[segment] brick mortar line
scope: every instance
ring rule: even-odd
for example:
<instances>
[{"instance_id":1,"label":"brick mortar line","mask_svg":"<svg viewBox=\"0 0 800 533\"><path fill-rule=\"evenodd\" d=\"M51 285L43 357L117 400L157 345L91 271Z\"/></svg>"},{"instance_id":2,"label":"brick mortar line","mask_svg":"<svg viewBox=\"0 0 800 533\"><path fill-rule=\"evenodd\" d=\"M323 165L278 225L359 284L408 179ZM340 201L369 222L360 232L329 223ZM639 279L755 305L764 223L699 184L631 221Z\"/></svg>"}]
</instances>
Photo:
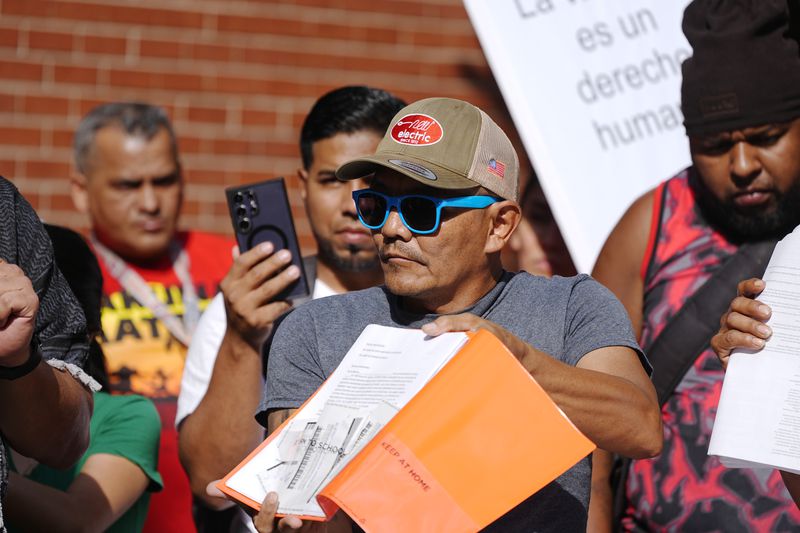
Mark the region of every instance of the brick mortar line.
<instances>
[{"instance_id":1,"label":"brick mortar line","mask_svg":"<svg viewBox=\"0 0 800 533\"><path fill-rule=\"evenodd\" d=\"M140 9L195 14L204 17L234 16L246 18L266 18L281 21L309 21L313 23L332 23L343 26L357 26L361 28L391 29L406 24L417 26L422 24L427 33L440 33L443 29L447 32L457 30L454 34L459 34L465 20L469 23L466 11L463 11L463 18L448 21L442 17L431 17L423 15L402 15L384 12L364 11L312 6L280 5L269 4L268 11L258 10L259 4L250 4L250 9L239 7L246 5L233 2L223 4L225 9L196 9L201 5L197 2L186 3L186 9L175 8L174 0L166 7L162 1L149 3L141 0L134 5L127 3L116 3L120 8ZM75 3L103 6L109 6L109 1L75 0ZM44 18L33 15L11 15L15 17L36 18ZM163 28L185 28L164 25ZM126 24L106 21L110 24ZM252 6L258 6L254 10Z\"/></svg>"},{"instance_id":2,"label":"brick mortar line","mask_svg":"<svg viewBox=\"0 0 800 533\"><path fill-rule=\"evenodd\" d=\"M239 78L251 81L284 82L312 85L341 84L343 70L305 67L287 67L276 65L262 64L259 69L270 76L252 76L253 69L242 65L242 69L218 71L214 73L215 78L224 77ZM397 74L390 71L371 71L353 70L347 72L347 76L354 79L365 79L374 78L378 75L389 76L394 79L397 86L414 85L427 86L439 88L444 82L445 86L457 86L465 81L464 76L437 76L421 74ZM175 60L167 60L153 59L135 66L123 66L122 70L158 75L182 75L202 77L201 69L188 69L180 71L175 70ZM106 71L109 75L109 84L100 85L110 87L110 78L111 70L116 68L112 60L100 62L94 66L78 65L65 65L56 61L57 65L67 68L94 68L100 76ZM40 58L34 55L31 59L44 61L53 57L57 59L59 54L69 55L69 53L53 53L53 56L45 54ZM229 94L225 92L200 89L186 92ZM193 64L200 67L202 62L197 60L187 60L185 64ZM205 66L220 65L217 61ZM66 82L54 82L55 86Z\"/></svg>"},{"instance_id":3,"label":"brick mortar line","mask_svg":"<svg viewBox=\"0 0 800 533\"><path fill-rule=\"evenodd\" d=\"M324 50L329 53L337 47L346 49L350 52L337 54L343 57L358 57L356 54L358 45L368 45L370 57L378 56L387 59L396 59L398 55L410 54L414 52L421 52L426 57L436 58L442 51L451 49L480 50L478 46L466 48L450 46L445 47L430 45L406 43L375 43L364 40L358 40L293 36L283 36L275 34L261 34L227 31L218 33L215 38L207 41L199 41L191 38L181 39L175 35L183 31L196 37L200 33L196 30L165 29L141 26L134 26L141 31L141 38L145 40L162 40L177 43L209 45L220 45L220 38L233 38L233 42L222 44L239 48L252 48L267 51L295 51L303 45ZM90 34L85 32L84 37L112 37L121 38L119 29L110 30L108 26L121 26L130 30L132 26L121 23L81 21L81 27L86 29L93 28L100 30ZM49 31L74 35L74 32L64 32L65 23L61 20L45 19L45 24L36 26L38 31L47 26ZM16 29L23 20L28 21L27 17L5 16L0 19L0 28ZM268 45L260 46L252 41L268 42L274 41ZM475 34L470 31L462 34L466 35ZM93 54L81 51L88 56Z\"/></svg>"},{"instance_id":4,"label":"brick mortar line","mask_svg":"<svg viewBox=\"0 0 800 533\"><path fill-rule=\"evenodd\" d=\"M225 105L220 104L220 95L225 95L229 99L241 100L243 111L272 112L279 114L287 114L286 109L297 103L301 104L298 111L288 114L305 114L302 110L307 103L308 108L315 102L315 97L298 96L298 97L270 95L238 94L209 92L195 93L189 105L195 108L222 110L226 109ZM74 102L97 100L111 100L114 96L118 97L121 92L130 93L132 97L143 91L139 89L111 88L103 88L87 96L84 85L77 85L66 83L58 83L59 90L68 85L73 85L73 90L68 94L54 94L52 89L43 89L41 81L3 80L3 87L0 93L10 96L28 97L60 98ZM175 105L176 92L160 88L142 89L153 92L162 92L169 105ZM14 113L0 112L0 118Z\"/></svg>"}]
</instances>

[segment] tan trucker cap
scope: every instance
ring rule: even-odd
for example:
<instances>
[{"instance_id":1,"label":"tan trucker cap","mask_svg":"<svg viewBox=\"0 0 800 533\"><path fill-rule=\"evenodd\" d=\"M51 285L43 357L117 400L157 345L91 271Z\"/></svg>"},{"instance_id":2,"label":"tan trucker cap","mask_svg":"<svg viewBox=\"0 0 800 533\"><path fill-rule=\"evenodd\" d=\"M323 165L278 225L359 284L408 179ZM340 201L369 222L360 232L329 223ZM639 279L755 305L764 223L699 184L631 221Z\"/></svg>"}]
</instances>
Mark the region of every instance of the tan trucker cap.
<instances>
[{"instance_id":1,"label":"tan trucker cap","mask_svg":"<svg viewBox=\"0 0 800 533\"><path fill-rule=\"evenodd\" d=\"M374 155L357 158L342 165L335 172L340 180L352 180L372 174L380 166L393 170L431 187L447 189L467 189L481 185L501 198L519 201L519 164L517 155L508 137L484 112L467 102L448 98L428 98L408 105L395 116Z\"/></svg>"}]
</instances>

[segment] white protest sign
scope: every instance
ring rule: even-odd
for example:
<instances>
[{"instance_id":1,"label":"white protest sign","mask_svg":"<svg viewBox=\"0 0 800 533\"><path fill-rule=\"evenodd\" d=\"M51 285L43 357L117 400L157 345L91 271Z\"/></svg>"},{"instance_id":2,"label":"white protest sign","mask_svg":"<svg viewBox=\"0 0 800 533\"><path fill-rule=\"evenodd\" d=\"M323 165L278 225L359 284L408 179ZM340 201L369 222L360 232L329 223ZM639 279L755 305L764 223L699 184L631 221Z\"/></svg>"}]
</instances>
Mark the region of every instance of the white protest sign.
<instances>
[{"instance_id":1,"label":"white protest sign","mask_svg":"<svg viewBox=\"0 0 800 533\"><path fill-rule=\"evenodd\" d=\"M689 0L464 0L469 16L578 270L589 271L610 231L627 208L638 196L691 163L680 107L681 63L692 51L681 31L682 13Z\"/></svg>"}]
</instances>

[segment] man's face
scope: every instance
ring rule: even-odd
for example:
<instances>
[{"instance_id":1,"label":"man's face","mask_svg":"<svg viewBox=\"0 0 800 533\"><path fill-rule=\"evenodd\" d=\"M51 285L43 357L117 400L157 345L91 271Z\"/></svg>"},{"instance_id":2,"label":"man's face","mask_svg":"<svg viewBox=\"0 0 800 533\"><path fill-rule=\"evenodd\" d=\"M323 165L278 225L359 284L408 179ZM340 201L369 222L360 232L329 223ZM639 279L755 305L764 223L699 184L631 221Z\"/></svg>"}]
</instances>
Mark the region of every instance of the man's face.
<instances>
[{"instance_id":1,"label":"man's face","mask_svg":"<svg viewBox=\"0 0 800 533\"><path fill-rule=\"evenodd\" d=\"M76 178L73 184L73 199L79 210L90 215L93 230L100 241L124 258L135 261L145 262L157 260L165 254L176 231L182 196L183 185L179 166L172 154L168 131L162 129L149 141L143 137L130 135L112 124L97 131L94 144L88 155L86 174Z\"/></svg>"},{"instance_id":2,"label":"man's face","mask_svg":"<svg viewBox=\"0 0 800 533\"><path fill-rule=\"evenodd\" d=\"M750 128L706 137L690 138L693 162L701 183L698 201L709 219L737 239L756 239L787 232L800 222L800 118L791 122Z\"/></svg>"},{"instance_id":3,"label":"man's face","mask_svg":"<svg viewBox=\"0 0 800 533\"><path fill-rule=\"evenodd\" d=\"M412 298L424 304L427 310L443 310L460 292L467 293L470 288L485 281L489 273L485 248L488 229L491 224L488 218L487 209L471 209L443 208L440 228L431 235L417 235L405 227L396 211L392 210L382 229L373 231L373 238L377 247L387 288L395 295ZM469 195L475 191L447 190L431 188L388 169L379 169L370 188L388 195L418 194L439 197L460 196Z\"/></svg>"},{"instance_id":4,"label":"man's face","mask_svg":"<svg viewBox=\"0 0 800 533\"><path fill-rule=\"evenodd\" d=\"M364 130L352 133L340 133L312 144L313 162L308 170L300 170L301 192L306 208L312 231L318 244L320 259L337 269L349 272L355 272L369 270L377 267L377 255L369 231L361 225L357 217L351 191L368 187L364 180L340 181L335 177L335 170L342 164L353 159L374 153L381 138L376 132Z\"/></svg>"}]
</instances>

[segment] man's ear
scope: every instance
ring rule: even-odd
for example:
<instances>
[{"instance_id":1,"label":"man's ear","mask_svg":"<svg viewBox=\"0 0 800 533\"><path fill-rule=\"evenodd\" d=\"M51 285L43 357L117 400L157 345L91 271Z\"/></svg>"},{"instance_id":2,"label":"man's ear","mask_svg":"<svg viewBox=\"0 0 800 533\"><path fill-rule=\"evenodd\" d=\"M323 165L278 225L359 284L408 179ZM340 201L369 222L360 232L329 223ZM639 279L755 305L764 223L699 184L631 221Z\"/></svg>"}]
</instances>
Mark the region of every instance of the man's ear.
<instances>
[{"instance_id":1,"label":"man's ear","mask_svg":"<svg viewBox=\"0 0 800 533\"><path fill-rule=\"evenodd\" d=\"M72 172L70 179L70 192L73 203L79 212L85 214L89 212L88 180L86 176L78 172Z\"/></svg>"},{"instance_id":2,"label":"man's ear","mask_svg":"<svg viewBox=\"0 0 800 533\"><path fill-rule=\"evenodd\" d=\"M308 171L303 168L297 168L297 175L299 180L300 186L300 192L303 202L305 202L307 197L308 175Z\"/></svg>"},{"instance_id":3,"label":"man's ear","mask_svg":"<svg viewBox=\"0 0 800 533\"><path fill-rule=\"evenodd\" d=\"M485 253L490 254L495 253L499 253L506 244L522 218L520 206L515 202L506 200L491 205L487 209L487 213L491 220L491 224L487 238L485 248Z\"/></svg>"}]
</instances>

